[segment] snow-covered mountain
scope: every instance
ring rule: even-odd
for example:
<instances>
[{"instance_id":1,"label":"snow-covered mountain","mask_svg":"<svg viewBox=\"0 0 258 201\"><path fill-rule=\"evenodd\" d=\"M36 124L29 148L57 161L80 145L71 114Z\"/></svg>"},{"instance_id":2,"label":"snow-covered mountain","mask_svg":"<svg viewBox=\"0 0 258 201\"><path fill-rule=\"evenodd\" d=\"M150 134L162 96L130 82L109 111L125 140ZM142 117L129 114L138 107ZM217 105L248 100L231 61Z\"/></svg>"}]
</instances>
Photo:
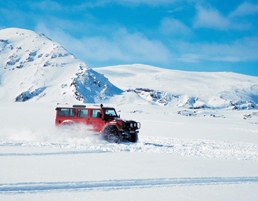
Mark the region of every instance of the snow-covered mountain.
<instances>
[{"instance_id":1,"label":"snow-covered mountain","mask_svg":"<svg viewBox=\"0 0 258 201\"><path fill-rule=\"evenodd\" d=\"M52 41L43 34L38 34L32 31L14 28L11 28L0 30L0 101L16 101L20 102L29 100L36 101L59 102L74 102L78 101L83 102L96 102L107 98L108 97L122 92L121 90L109 82L107 78L86 66L86 64L76 58L57 43Z\"/></svg>"},{"instance_id":2,"label":"snow-covered mountain","mask_svg":"<svg viewBox=\"0 0 258 201\"><path fill-rule=\"evenodd\" d=\"M38 34L32 31L14 28L0 30L0 101L37 101L70 103L77 102L104 102L122 104L130 103L151 104L163 106L174 106L182 108L195 109L207 108L214 109L228 108L233 109L247 109L258 108L258 77L250 76L228 72L211 73L203 72L189 72L172 70L139 64L129 65L112 66L92 69L69 53L60 45L52 41L43 34Z\"/></svg>"},{"instance_id":3,"label":"snow-covered mountain","mask_svg":"<svg viewBox=\"0 0 258 201\"><path fill-rule=\"evenodd\" d=\"M134 65L125 65L96 68L96 71L103 74L109 78L109 80L117 86L125 91L122 96L120 95L115 97L122 103L127 101L132 102L140 102L166 106L167 105L191 109L199 109L203 108L218 109L224 108L237 109L252 109L258 107L258 77L249 76L230 72L219 72L215 73L201 72L188 72L164 69L145 65L136 64Z\"/></svg>"}]
</instances>

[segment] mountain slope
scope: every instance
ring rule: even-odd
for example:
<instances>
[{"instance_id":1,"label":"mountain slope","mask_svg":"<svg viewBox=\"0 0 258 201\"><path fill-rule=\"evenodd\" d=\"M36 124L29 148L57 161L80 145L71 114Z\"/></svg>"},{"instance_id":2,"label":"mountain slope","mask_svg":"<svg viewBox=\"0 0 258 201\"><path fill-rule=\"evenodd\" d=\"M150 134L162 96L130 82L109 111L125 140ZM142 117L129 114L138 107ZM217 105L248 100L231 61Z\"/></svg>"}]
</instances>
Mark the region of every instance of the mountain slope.
<instances>
[{"instance_id":1,"label":"mountain slope","mask_svg":"<svg viewBox=\"0 0 258 201\"><path fill-rule=\"evenodd\" d=\"M131 97L131 102L133 97L152 104L163 105L168 105L180 107L184 107L194 109L205 108L218 109L222 108L241 109L248 109L257 108L258 100L258 77L249 76L228 72L206 73L208 72L189 72L163 69L151 66L136 64L132 65L128 65L112 66L100 68L94 68L97 72L105 74L109 78L111 82L125 91L123 95L124 97L118 100L125 100L125 97Z\"/></svg>"},{"instance_id":2,"label":"mountain slope","mask_svg":"<svg viewBox=\"0 0 258 201\"><path fill-rule=\"evenodd\" d=\"M76 58L57 43L52 41L42 34L37 34L32 31L14 28L10 28L8 29L0 30L0 100L5 101L16 101L21 102L31 100L54 102L73 102L77 101L82 102L96 102L105 99L110 96L121 93L121 90L109 82L107 78L86 66L86 64Z\"/></svg>"}]
</instances>

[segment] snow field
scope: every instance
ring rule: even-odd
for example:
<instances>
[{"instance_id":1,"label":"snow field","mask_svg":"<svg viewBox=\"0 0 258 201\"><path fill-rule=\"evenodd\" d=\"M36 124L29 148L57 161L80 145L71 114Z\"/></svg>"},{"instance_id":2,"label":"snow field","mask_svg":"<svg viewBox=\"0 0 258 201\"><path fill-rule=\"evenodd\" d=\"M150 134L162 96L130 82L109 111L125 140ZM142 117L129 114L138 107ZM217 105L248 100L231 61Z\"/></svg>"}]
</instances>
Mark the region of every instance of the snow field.
<instances>
[{"instance_id":1,"label":"snow field","mask_svg":"<svg viewBox=\"0 0 258 201\"><path fill-rule=\"evenodd\" d=\"M59 129L54 126L55 110L55 104L29 103L2 103L1 108L2 113L1 117L0 144L0 159L1 163L0 170L0 200L47 200L51 199L62 200L167 200L175 199L180 200L257 200L258 174L257 162L258 156L258 131L256 122L243 119L243 115L254 111L216 111L218 118L210 116L214 111L205 110L197 116L183 116L177 113L178 108L162 107L134 104L114 105L122 118L133 119L141 122L142 126L139 136L139 142L135 144L124 142L120 144L107 143L91 133L82 125L76 128Z\"/></svg>"}]
</instances>

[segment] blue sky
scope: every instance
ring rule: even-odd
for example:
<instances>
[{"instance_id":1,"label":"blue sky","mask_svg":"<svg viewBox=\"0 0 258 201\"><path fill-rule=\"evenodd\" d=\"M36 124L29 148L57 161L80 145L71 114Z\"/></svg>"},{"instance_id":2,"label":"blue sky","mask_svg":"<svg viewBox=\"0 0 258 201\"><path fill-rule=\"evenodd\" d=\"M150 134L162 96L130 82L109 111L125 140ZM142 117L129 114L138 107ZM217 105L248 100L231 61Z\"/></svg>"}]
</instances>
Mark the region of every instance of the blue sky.
<instances>
[{"instance_id":1,"label":"blue sky","mask_svg":"<svg viewBox=\"0 0 258 201\"><path fill-rule=\"evenodd\" d=\"M258 4L257 0L161 0L101 0L95 1L71 0L47 0L43 1L27 0L12 0L6 1L0 0L0 29L15 27L33 30L39 33L43 33L53 40L59 43L78 58L82 60L91 68L113 65L139 63L172 69L196 71L230 71L258 76Z\"/></svg>"}]
</instances>

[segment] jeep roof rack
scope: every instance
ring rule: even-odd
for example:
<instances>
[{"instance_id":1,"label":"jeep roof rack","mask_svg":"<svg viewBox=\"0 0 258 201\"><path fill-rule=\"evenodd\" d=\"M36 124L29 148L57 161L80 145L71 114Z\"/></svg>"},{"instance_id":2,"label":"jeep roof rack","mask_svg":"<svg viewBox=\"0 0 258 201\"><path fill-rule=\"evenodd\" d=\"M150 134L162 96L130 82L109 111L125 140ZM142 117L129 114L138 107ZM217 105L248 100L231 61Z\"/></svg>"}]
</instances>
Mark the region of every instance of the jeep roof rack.
<instances>
[{"instance_id":1,"label":"jeep roof rack","mask_svg":"<svg viewBox=\"0 0 258 201\"><path fill-rule=\"evenodd\" d=\"M85 105L73 105L73 107L85 108L87 106Z\"/></svg>"}]
</instances>

